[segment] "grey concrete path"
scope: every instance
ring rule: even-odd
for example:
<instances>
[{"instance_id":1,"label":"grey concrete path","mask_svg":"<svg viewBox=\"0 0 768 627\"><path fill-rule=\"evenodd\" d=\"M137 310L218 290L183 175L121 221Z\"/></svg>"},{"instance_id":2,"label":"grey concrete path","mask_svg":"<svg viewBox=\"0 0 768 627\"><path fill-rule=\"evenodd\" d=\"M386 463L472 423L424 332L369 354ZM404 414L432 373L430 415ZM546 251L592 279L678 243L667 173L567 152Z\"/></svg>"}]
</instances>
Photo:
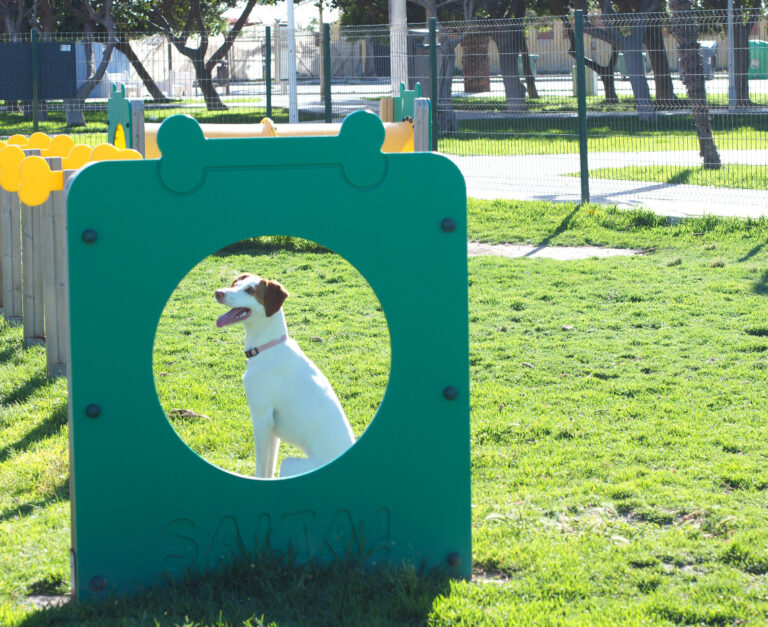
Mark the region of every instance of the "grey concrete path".
<instances>
[{"instance_id":1,"label":"grey concrete path","mask_svg":"<svg viewBox=\"0 0 768 627\"><path fill-rule=\"evenodd\" d=\"M459 157L446 154L461 170L467 182L467 192L469 197L490 199L501 198L563 202L579 202L581 197L580 178L568 175L579 173L579 154L556 155ZM597 203L615 204L621 207L642 207L663 215L684 217L710 214L724 216L757 217L768 214L768 191L723 188L590 178L590 199ZM674 152L620 153L593 153L589 155L589 169L630 165L676 165L699 167L701 162L698 153L691 151ZM768 165L768 150L740 151L725 151L720 152L723 163L738 163L750 165Z\"/></svg>"},{"instance_id":2,"label":"grey concrete path","mask_svg":"<svg viewBox=\"0 0 768 627\"><path fill-rule=\"evenodd\" d=\"M644 254L645 251L638 249L623 249L588 246L571 247L567 246L543 246L504 244L492 244L468 242L468 256L500 256L510 258L547 258L566 261L571 260L588 259L596 257L625 256Z\"/></svg>"}]
</instances>

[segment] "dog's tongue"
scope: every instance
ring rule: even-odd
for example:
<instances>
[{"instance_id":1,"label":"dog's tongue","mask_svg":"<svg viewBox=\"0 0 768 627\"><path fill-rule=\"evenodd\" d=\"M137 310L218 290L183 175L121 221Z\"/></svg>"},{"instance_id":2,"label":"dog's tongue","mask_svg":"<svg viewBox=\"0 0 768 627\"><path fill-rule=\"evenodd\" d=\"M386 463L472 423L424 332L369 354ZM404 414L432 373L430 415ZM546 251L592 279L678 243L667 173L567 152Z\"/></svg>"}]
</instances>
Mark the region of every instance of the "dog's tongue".
<instances>
[{"instance_id":1,"label":"dog's tongue","mask_svg":"<svg viewBox=\"0 0 768 627\"><path fill-rule=\"evenodd\" d=\"M232 324L246 318L250 311L246 308L234 308L226 313L218 317L216 324L219 328Z\"/></svg>"}]
</instances>

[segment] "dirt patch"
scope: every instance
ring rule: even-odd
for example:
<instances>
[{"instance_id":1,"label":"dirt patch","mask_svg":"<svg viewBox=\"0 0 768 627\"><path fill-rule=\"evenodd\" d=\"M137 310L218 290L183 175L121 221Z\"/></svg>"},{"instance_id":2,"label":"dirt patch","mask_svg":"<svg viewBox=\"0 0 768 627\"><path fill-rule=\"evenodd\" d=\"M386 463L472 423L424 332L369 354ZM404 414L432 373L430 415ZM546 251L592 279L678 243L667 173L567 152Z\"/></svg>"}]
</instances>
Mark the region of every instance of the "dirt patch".
<instances>
[{"instance_id":1,"label":"dirt patch","mask_svg":"<svg viewBox=\"0 0 768 627\"><path fill-rule=\"evenodd\" d=\"M638 249L628 249L606 248L591 246L568 247L564 246L542 246L510 244L490 244L474 242L468 242L468 256L500 256L510 258L548 258L560 260L574 260L615 256L627 256L644 254L645 251Z\"/></svg>"},{"instance_id":2,"label":"dirt patch","mask_svg":"<svg viewBox=\"0 0 768 627\"><path fill-rule=\"evenodd\" d=\"M27 603L39 609L44 609L60 607L72 601L70 595L31 595L26 598Z\"/></svg>"}]
</instances>

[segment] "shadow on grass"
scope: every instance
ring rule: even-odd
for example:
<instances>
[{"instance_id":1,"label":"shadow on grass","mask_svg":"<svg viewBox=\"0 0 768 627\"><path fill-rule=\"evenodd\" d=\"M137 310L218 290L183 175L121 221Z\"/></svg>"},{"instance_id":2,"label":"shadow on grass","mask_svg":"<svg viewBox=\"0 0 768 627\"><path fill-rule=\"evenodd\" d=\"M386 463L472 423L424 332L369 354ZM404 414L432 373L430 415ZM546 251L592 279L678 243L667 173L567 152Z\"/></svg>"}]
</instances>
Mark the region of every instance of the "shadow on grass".
<instances>
[{"instance_id":1,"label":"shadow on grass","mask_svg":"<svg viewBox=\"0 0 768 627\"><path fill-rule=\"evenodd\" d=\"M0 364L4 363L12 358L17 352L17 348L7 348L0 351Z\"/></svg>"},{"instance_id":2,"label":"shadow on grass","mask_svg":"<svg viewBox=\"0 0 768 627\"><path fill-rule=\"evenodd\" d=\"M768 242L764 242L755 246L742 257L737 260L739 262L743 262L748 260L757 254L765 247Z\"/></svg>"},{"instance_id":3,"label":"shadow on grass","mask_svg":"<svg viewBox=\"0 0 768 627\"><path fill-rule=\"evenodd\" d=\"M693 168L684 168L674 173L675 174L667 178L667 183L672 184L684 184L688 182L695 171Z\"/></svg>"},{"instance_id":4,"label":"shadow on grass","mask_svg":"<svg viewBox=\"0 0 768 627\"><path fill-rule=\"evenodd\" d=\"M3 342L4 346L0 352L0 364L10 361L13 357L20 354L23 350L23 343L20 336L14 337L9 335L9 337L5 338ZM7 329L3 329L4 334Z\"/></svg>"},{"instance_id":5,"label":"shadow on grass","mask_svg":"<svg viewBox=\"0 0 768 627\"><path fill-rule=\"evenodd\" d=\"M332 251L310 240L289 236L264 236L240 241L225 247L212 255L218 257L226 257L232 255L265 255L276 252L288 251L297 252L331 253Z\"/></svg>"},{"instance_id":6,"label":"shadow on grass","mask_svg":"<svg viewBox=\"0 0 768 627\"><path fill-rule=\"evenodd\" d=\"M424 576L409 567L364 569L353 563L342 562L326 566L309 563L293 567L288 559L270 556L245 561L213 575L191 579L182 584L170 584L163 588L150 590L126 599L111 599L97 603L68 603L60 607L42 609L28 616L21 624L27 626L58 624L86 625L141 622L151 624L259 624L365 625L370 624L425 624L437 597L450 594L450 579L443 570Z\"/></svg>"},{"instance_id":7,"label":"shadow on grass","mask_svg":"<svg viewBox=\"0 0 768 627\"><path fill-rule=\"evenodd\" d=\"M55 486L53 490L48 496L29 502L23 503L4 511L0 512L0 523L9 520L19 517L23 517L28 515L37 509L46 507L54 503L69 499L69 479Z\"/></svg>"},{"instance_id":8,"label":"shadow on grass","mask_svg":"<svg viewBox=\"0 0 768 627\"><path fill-rule=\"evenodd\" d=\"M768 295L768 270L766 270L761 277L761 278L756 281L753 286L753 291L758 294L763 295Z\"/></svg>"},{"instance_id":9,"label":"shadow on grass","mask_svg":"<svg viewBox=\"0 0 768 627\"><path fill-rule=\"evenodd\" d=\"M3 394L2 404L7 406L12 404L25 402L28 398L41 388L48 384L49 381L45 373L37 373L19 385L15 389Z\"/></svg>"},{"instance_id":10,"label":"shadow on grass","mask_svg":"<svg viewBox=\"0 0 768 627\"><path fill-rule=\"evenodd\" d=\"M67 422L67 406L65 402L54 407L49 416L28 432L19 440L0 449L0 463L8 459L13 452L26 450L32 445L49 437L58 433Z\"/></svg>"},{"instance_id":11,"label":"shadow on grass","mask_svg":"<svg viewBox=\"0 0 768 627\"><path fill-rule=\"evenodd\" d=\"M581 206L577 205L568 215L564 217L560 224L556 228L553 232L548 235L534 246L536 247L524 256L528 257L534 255L535 253L548 246L553 239L564 232L568 230L570 222L575 215L581 210Z\"/></svg>"}]
</instances>

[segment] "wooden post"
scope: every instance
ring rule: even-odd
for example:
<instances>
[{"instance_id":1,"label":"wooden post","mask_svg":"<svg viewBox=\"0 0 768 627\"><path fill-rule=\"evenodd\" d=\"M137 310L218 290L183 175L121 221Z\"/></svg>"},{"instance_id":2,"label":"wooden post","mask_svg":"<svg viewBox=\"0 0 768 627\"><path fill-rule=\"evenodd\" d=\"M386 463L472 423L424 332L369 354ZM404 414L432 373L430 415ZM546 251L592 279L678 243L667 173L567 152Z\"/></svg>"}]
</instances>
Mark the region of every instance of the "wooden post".
<instances>
[{"instance_id":1,"label":"wooden post","mask_svg":"<svg viewBox=\"0 0 768 627\"><path fill-rule=\"evenodd\" d=\"M382 97L380 101L380 112L379 116L383 122L390 122L394 121L393 115L393 99L390 95L386 97Z\"/></svg>"},{"instance_id":2,"label":"wooden post","mask_svg":"<svg viewBox=\"0 0 768 627\"><path fill-rule=\"evenodd\" d=\"M2 210L0 207L0 311L4 311L4 301L5 295L4 282L2 268L2 257L4 245L3 232L4 229L2 215Z\"/></svg>"},{"instance_id":3,"label":"wooden post","mask_svg":"<svg viewBox=\"0 0 768 627\"><path fill-rule=\"evenodd\" d=\"M40 240L37 244L42 256L43 284L47 369L48 377L53 378L66 375L66 360L63 351L62 333L63 329L61 319L62 307L58 300L57 282L56 278L58 258L57 241L57 226L60 230L61 225L54 222L54 200L56 195L63 195L64 192L54 191L49 197L38 209L40 221ZM62 160L59 156L46 159L51 171L61 170Z\"/></svg>"},{"instance_id":4,"label":"wooden post","mask_svg":"<svg viewBox=\"0 0 768 627\"><path fill-rule=\"evenodd\" d=\"M6 322L10 325L19 325L22 321L22 288L21 265L21 229L19 204L17 194L0 188L0 261L3 280L3 312Z\"/></svg>"},{"instance_id":5,"label":"wooden post","mask_svg":"<svg viewBox=\"0 0 768 627\"><path fill-rule=\"evenodd\" d=\"M58 361L49 366L49 376L55 377L60 376L68 377L70 360L69 323L68 267L67 238L67 214L66 191L69 178L74 174L75 170L67 170L63 172L64 184L64 190L52 192L51 205L51 210L53 230L53 284L55 295L55 301L57 329L56 333L58 346L57 350Z\"/></svg>"},{"instance_id":6,"label":"wooden post","mask_svg":"<svg viewBox=\"0 0 768 627\"><path fill-rule=\"evenodd\" d=\"M40 229L41 225L40 208L27 206L21 203L22 252L23 313L24 343L26 347L37 344L44 344L45 340L43 290L43 279L42 250L40 246ZM40 150L25 150L25 156L40 155Z\"/></svg>"},{"instance_id":7,"label":"wooden post","mask_svg":"<svg viewBox=\"0 0 768 627\"><path fill-rule=\"evenodd\" d=\"M427 98L416 98L414 101L414 152L431 152L432 146L430 129L431 125L431 115L430 100Z\"/></svg>"},{"instance_id":8,"label":"wooden post","mask_svg":"<svg viewBox=\"0 0 768 627\"><path fill-rule=\"evenodd\" d=\"M146 156L145 147L145 110L144 101L140 99L130 99L131 114L130 127L129 131L131 136L131 143L130 147L139 152L144 157Z\"/></svg>"}]
</instances>

